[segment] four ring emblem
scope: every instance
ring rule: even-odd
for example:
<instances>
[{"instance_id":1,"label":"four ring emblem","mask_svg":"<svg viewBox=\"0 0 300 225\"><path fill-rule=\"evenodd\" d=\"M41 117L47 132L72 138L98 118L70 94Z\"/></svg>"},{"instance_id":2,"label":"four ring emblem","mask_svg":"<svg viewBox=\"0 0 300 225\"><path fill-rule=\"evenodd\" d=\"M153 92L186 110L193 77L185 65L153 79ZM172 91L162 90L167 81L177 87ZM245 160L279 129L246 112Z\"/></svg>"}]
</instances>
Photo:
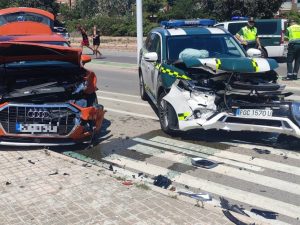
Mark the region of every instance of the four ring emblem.
<instances>
[{"instance_id":1,"label":"four ring emblem","mask_svg":"<svg viewBox=\"0 0 300 225\"><path fill-rule=\"evenodd\" d=\"M29 109L29 111L27 113L27 117L32 119L36 118L37 120L37 118L44 119L49 119L50 117L50 112L44 109L39 109L33 108L35 109Z\"/></svg>"}]
</instances>

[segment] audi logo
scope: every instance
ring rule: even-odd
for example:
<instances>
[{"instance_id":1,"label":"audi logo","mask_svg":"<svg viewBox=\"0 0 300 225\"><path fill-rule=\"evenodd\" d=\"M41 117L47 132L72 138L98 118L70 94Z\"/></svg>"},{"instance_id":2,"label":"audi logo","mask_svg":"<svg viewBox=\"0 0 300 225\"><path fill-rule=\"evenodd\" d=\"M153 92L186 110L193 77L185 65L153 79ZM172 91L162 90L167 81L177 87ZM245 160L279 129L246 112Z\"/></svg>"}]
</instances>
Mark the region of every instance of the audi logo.
<instances>
[{"instance_id":1,"label":"audi logo","mask_svg":"<svg viewBox=\"0 0 300 225\"><path fill-rule=\"evenodd\" d=\"M30 109L27 113L27 117L32 119L36 118L45 119L50 119L50 112L44 109Z\"/></svg>"}]
</instances>

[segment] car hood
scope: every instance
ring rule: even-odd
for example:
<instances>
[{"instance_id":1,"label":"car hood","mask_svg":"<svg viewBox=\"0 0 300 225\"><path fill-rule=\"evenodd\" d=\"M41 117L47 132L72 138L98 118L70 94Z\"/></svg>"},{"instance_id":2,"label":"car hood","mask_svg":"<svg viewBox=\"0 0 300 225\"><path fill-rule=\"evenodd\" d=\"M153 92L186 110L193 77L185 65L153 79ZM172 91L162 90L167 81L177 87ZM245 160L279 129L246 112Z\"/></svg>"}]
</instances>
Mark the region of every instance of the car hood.
<instances>
[{"instance_id":1,"label":"car hood","mask_svg":"<svg viewBox=\"0 0 300 225\"><path fill-rule=\"evenodd\" d=\"M206 59L191 57L185 57L183 58L182 59L183 63L189 68L194 67L200 67L208 69L217 73L219 70L228 72L251 73L264 72L276 69L278 67L278 63L273 59L255 58L246 58L248 57L240 58L204 58Z\"/></svg>"},{"instance_id":2,"label":"car hood","mask_svg":"<svg viewBox=\"0 0 300 225\"><path fill-rule=\"evenodd\" d=\"M81 65L81 49L78 49L67 47L51 45L41 44L28 43L12 42L7 41L5 42L0 42L0 64L2 64L19 61L62 61L69 62L76 65Z\"/></svg>"}]
</instances>

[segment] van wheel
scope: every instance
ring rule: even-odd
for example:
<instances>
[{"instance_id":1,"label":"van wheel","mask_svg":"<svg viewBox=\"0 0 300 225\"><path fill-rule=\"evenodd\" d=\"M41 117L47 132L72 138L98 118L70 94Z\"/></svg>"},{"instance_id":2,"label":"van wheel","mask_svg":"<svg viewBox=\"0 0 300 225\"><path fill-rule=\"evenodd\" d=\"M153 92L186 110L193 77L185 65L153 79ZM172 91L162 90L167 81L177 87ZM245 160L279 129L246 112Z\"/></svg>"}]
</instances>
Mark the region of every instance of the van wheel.
<instances>
[{"instance_id":1,"label":"van wheel","mask_svg":"<svg viewBox=\"0 0 300 225\"><path fill-rule=\"evenodd\" d=\"M168 134L173 135L176 133L176 129L178 128L178 119L175 111L171 104L164 100L163 98L165 97L166 93L164 92L162 92L159 97L158 100L158 111L161 128L164 132Z\"/></svg>"},{"instance_id":2,"label":"van wheel","mask_svg":"<svg viewBox=\"0 0 300 225\"><path fill-rule=\"evenodd\" d=\"M148 98L147 94L145 90L145 87L142 73L140 71L139 76L139 83L140 95L142 100L147 100Z\"/></svg>"}]
</instances>

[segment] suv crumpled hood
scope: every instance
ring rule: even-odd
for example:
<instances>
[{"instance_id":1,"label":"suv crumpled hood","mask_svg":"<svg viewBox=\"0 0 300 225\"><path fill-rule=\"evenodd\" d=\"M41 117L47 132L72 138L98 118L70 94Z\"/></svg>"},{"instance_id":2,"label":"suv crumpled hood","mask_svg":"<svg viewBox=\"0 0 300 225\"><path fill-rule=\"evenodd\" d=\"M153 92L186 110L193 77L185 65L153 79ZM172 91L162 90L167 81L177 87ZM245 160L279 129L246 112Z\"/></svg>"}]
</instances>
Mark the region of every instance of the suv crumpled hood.
<instances>
[{"instance_id":1,"label":"suv crumpled hood","mask_svg":"<svg viewBox=\"0 0 300 225\"><path fill-rule=\"evenodd\" d=\"M184 57L182 60L184 63L188 68L195 67L202 67L210 69L217 72L219 70L225 71L228 72L251 73L264 72L276 69L278 67L278 63L274 59L254 58L207 58L203 59L192 57Z\"/></svg>"},{"instance_id":2,"label":"suv crumpled hood","mask_svg":"<svg viewBox=\"0 0 300 225\"><path fill-rule=\"evenodd\" d=\"M62 61L69 62L73 64L81 66L81 49L78 49L67 47L51 45L41 44L30 43L8 42L0 42L0 64L2 64L19 61L24 61L28 60L33 61Z\"/></svg>"}]
</instances>

